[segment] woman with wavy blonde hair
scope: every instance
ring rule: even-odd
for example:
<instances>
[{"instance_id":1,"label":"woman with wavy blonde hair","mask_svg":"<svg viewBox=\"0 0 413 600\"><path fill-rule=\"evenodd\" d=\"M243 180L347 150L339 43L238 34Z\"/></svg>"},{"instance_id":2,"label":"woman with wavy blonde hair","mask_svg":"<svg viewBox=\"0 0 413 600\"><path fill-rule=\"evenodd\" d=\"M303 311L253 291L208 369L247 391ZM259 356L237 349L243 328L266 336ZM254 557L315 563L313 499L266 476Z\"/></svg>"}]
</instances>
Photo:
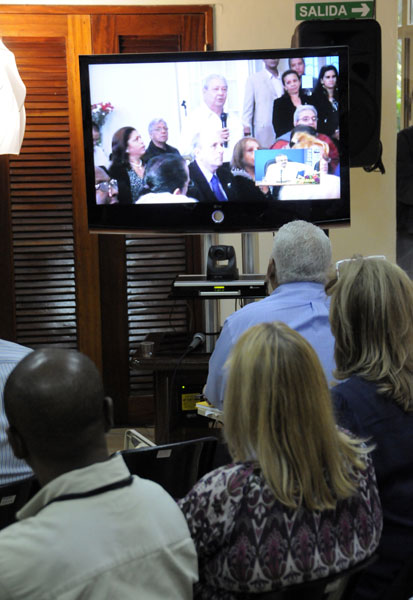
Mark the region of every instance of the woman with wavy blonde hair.
<instances>
[{"instance_id":1,"label":"woman with wavy blonde hair","mask_svg":"<svg viewBox=\"0 0 413 600\"><path fill-rule=\"evenodd\" d=\"M330 321L335 341L336 377L345 381L332 389L338 421L357 435L367 437L376 445L373 458L383 510L384 529L379 548L380 559L361 578L355 599L376 599L384 597L386 590L406 559L413 555L413 304L413 284L405 272L382 257L357 257L340 261L336 266L337 279L328 285L327 293L331 295Z\"/></svg>"},{"instance_id":2,"label":"woman with wavy blonde hair","mask_svg":"<svg viewBox=\"0 0 413 600\"><path fill-rule=\"evenodd\" d=\"M217 469L203 477L180 503L198 550L200 579L195 588L195 598L235 599L239 591L251 595L277 589L306 580L317 579L345 569L369 556L377 546L381 531L381 512L372 464L364 444L336 428L326 379L315 351L303 337L282 322L255 325L240 337L229 359L229 374L224 405L224 431L234 463Z\"/></svg>"}]
</instances>

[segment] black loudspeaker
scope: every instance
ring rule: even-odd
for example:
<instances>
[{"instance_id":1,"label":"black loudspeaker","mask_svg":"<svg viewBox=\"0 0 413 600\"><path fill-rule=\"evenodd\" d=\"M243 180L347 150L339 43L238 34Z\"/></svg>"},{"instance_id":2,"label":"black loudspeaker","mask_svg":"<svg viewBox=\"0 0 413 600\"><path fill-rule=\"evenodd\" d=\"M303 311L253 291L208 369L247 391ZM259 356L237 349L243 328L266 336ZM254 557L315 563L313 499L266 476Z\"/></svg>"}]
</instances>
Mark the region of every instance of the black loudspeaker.
<instances>
[{"instance_id":1,"label":"black loudspeaker","mask_svg":"<svg viewBox=\"0 0 413 600\"><path fill-rule=\"evenodd\" d=\"M365 167L373 165L380 160L381 152L380 132L381 110L381 29L377 21L369 19L361 20L317 20L301 22L297 27L292 38L292 47L306 47L344 45L349 46L349 136L350 166L355 167Z\"/></svg>"}]
</instances>

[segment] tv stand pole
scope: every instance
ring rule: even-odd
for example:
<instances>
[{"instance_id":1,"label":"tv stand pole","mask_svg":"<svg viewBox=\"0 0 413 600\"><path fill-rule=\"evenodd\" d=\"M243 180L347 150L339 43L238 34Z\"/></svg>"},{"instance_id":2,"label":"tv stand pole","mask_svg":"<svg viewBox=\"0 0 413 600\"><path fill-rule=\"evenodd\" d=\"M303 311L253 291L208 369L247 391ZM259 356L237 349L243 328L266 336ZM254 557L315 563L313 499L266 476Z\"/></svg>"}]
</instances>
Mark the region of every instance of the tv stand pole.
<instances>
[{"instance_id":1,"label":"tv stand pole","mask_svg":"<svg viewBox=\"0 0 413 600\"><path fill-rule=\"evenodd\" d=\"M241 233L242 251L242 266L244 274L254 274L259 273L259 264L257 248L258 242L258 233ZM248 304L255 301L253 299L244 299L244 304Z\"/></svg>"},{"instance_id":2,"label":"tv stand pole","mask_svg":"<svg viewBox=\"0 0 413 600\"><path fill-rule=\"evenodd\" d=\"M205 315L205 333L214 333L219 331L220 324L220 318L219 303L214 299L207 299L204 301ZM214 234L203 234L203 260L205 267L205 273L206 271L207 259L209 248L214 245L218 245L218 234L212 233ZM205 345L206 352L212 353L215 343L215 339L213 335L207 335Z\"/></svg>"},{"instance_id":3,"label":"tv stand pole","mask_svg":"<svg viewBox=\"0 0 413 600\"><path fill-rule=\"evenodd\" d=\"M244 274L255 274L259 272L258 258L257 253L258 237L258 233L241 233L242 249L242 268ZM220 319L219 302L215 299L205 299L205 311L204 328L206 333L211 333L218 332L220 327ZM207 257L210 246L219 244L218 234L203 234L203 259L206 270ZM212 353L215 345L215 337L208 335L206 339L206 352ZM244 305L254 301L254 299L244 299Z\"/></svg>"}]
</instances>

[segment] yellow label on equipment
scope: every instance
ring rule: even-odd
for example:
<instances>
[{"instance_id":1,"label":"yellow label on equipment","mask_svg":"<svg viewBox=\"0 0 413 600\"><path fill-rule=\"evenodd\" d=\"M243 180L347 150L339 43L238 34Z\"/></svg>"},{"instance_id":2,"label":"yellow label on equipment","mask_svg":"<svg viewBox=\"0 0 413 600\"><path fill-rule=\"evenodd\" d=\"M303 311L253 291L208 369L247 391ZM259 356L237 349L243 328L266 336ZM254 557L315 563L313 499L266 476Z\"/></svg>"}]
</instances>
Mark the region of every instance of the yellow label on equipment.
<instances>
[{"instance_id":1,"label":"yellow label on equipment","mask_svg":"<svg viewBox=\"0 0 413 600\"><path fill-rule=\"evenodd\" d=\"M181 396L182 406L182 411L196 410L196 404L199 400L200 398L200 394L198 393L189 393L185 394L182 394Z\"/></svg>"}]
</instances>

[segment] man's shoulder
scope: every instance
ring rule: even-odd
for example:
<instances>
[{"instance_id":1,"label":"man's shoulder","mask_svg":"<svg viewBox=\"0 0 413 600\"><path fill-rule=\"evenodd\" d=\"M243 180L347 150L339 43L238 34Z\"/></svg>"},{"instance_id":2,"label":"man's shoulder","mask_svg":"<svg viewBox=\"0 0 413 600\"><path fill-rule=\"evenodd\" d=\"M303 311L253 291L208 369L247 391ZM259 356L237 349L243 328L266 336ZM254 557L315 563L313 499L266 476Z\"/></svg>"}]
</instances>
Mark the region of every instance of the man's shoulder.
<instances>
[{"instance_id":1,"label":"man's shoulder","mask_svg":"<svg viewBox=\"0 0 413 600\"><path fill-rule=\"evenodd\" d=\"M50 584L56 593L53 597L60 597L61 590L74 588L78 580L88 581L105 578L107 572L114 572L123 565L137 565L148 556L153 556L162 561L162 555L174 553L185 561L185 565L196 564L195 552L184 517L173 498L160 486L152 481L136 478L132 485L118 491L116 502L106 501L103 496L65 502L54 503L30 518L23 519L0 532L0 591L2 584L12 591L18 588L18 582L24 572L29 577L30 589L43 591L47 578L51 576ZM51 574L54 569L57 573L72 552L78 552L75 560L55 578ZM49 551L56 539L56 531L60 531L59 551L52 556ZM105 533L101 523L107 524ZM142 544L136 544L136 540L141 540ZM92 530L93 536L87 541ZM33 597L27 593L26 598Z\"/></svg>"},{"instance_id":2,"label":"man's shoulder","mask_svg":"<svg viewBox=\"0 0 413 600\"><path fill-rule=\"evenodd\" d=\"M297 315L301 315L305 314L307 318L309 314L306 308L315 303L319 302L322 307L322 314L325 314L326 323L329 328L328 321L328 309L330 298L325 295L322 284L317 284L310 282L295 282L287 284L283 284L277 287L275 291L265 298L249 304L228 316L225 322L232 332L264 322L279 320L294 325ZM320 319L320 312L314 312L315 318Z\"/></svg>"},{"instance_id":3,"label":"man's shoulder","mask_svg":"<svg viewBox=\"0 0 413 600\"><path fill-rule=\"evenodd\" d=\"M235 178L230 168L227 164L224 164L217 168L217 175L221 180L224 179L227 181L231 181Z\"/></svg>"},{"instance_id":4,"label":"man's shoulder","mask_svg":"<svg viewBox=\"0 0 413 600\"><path fill-rule=\"evenodd\" d=\"M318 133L317 131L317 137L318 139L327 143L330 145L330 144L334 144L332 138L327 135L323 133Z\"/></svg>"},{"instance_id":5,"label":"man's shoulder","mask_svg":"<svg viewBox=\"0 0 413 600\"><path fill-rule=\"evenodd\" d=\"M206 104L206 103L202 101L199 105L189 111L186 120L190 119L195 121L200 118L204 117L208 117L214 114L209 108Z\"/></svg>"},{"instance_id":6,"label":"man's shoulder","mask_svg":"<svg viewBox=\"0 0 413 600\"><path fill-rule=\"evenodd\" d=\"M234 312L226 318L226 322L231 325L234 325L247 320L253 320L257 319L257 323L260 322L260 318L262 314L266 314L270 308L274 306L274 299L273 295L272 295L257 301L253 302Z\"/></svg>"},{"instance_id":7,"label":"man's shoulder","mask_svg":"<svg viewBox=\"0 0 413 600\"><path fill-rule=\"evenodd\" d=\"M195 160L193 160L193 161L189 163L188 167L191 178L195 179L201 177L206 181L206 180L199 166Z\"/></svg>"},{"instance_id":8,"label":"man's shoulder","mask_svg":"<svg viewBox=\"0 0 413 600\"><path fill-rule=\"evenodd\" d=\"M251 74L249 77L250 82L254 83L261 82L269 77L267 75L264 69Z\"/></svg>"},{"instance_id":9,"label":"man's shoulder","mask_svg":"<svg viewBox=\"0 0 413 600\"><path fill-rule=\"evenodd\" d=\"M284 148L288 146L289 146L289 142L291 137L291 131L290 131L276 139L276 140L271 149L277 149Z\"/></svg>"},{"instance_id":10,"label":"man's shoulder","mask_svg":"<svg viewBox=\"0 0 413 600\"><path fill-rule=\"evenodd\" d=\"M406 137L412 139L413 141L413 126L410 126L406 128L399 131L397 135L397 138L402 138Z\"/></svg>"},{"instance_id":11,"label":"man's shoulder","mask_svg":"<svg viewBox=\"0 0 413 600\"><path fill-rule=\"evenodd\" d=\"M19 361L30 352L32 351L32 349L10 341L0 339L0 363L4 363L15 362Z\"/></svg>"}]
</instances>

